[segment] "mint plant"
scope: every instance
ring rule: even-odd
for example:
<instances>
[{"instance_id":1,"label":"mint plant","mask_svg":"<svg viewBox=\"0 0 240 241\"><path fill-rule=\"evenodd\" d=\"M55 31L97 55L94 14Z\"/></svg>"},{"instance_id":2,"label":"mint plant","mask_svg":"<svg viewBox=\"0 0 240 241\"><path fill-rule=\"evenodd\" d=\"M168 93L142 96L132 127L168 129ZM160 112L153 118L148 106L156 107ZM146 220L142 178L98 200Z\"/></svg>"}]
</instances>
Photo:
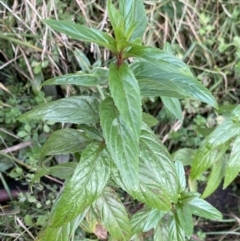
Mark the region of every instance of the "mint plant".
<instances>
[{"instance_id":1,"label":"mint plant","mask_svg":"<svg viewBox=\"0 0 240 241\"><path fill-rule=\"evenodd\" d=\"M223 122L212 131L204 140L199 148L195 152L191 161L191 173L190 177L193 182L204 172L211 167L213 167L208 177L207 185L202 195L203 198L205 198L212 194L217 188L220 184L224 177L223 189L230 185L237 176L240 170L240 161L239 163L240 151L239 147L240 141L240 136L239 138L240 130L239 119L240 111L240 107L239 105L232 109L230 109L227 117L225 117ZM225 154L227 150L231 150L229 155Z\"/></svg>"},{"instance_id":2,"label":"mint plant","mask_svg":"<svg viewBox=\"0 0 240 241\"><path fill-rule=\"evenodd\" d=\"M21 120L33 119L65 123L77 124L79 129L67 128L53 132L42 148L42 156L59 154L80 153L80 159L78 163L65 163L49 168L45 167L35 176L35 180L46 174L51 174L66 180L64 185L53 207L46 227L39 235L39 241L57 241L73 240L75 230L80 225L85 231L93 233L100 239L117 240L142 240L143 233L154 229L154 240L173 240L182 241L191 236L193 229L192 215L196 215L210 219L221 219L221 213L201 198L199 193L187 191L184 168L180 161L173 161L167 149L153 132L150 127L156 123L153 116L142 112L141 101L143 97L161 97L167 108L178 117L180 107L179 98L194 98L217 108L216 101L209 91L195 78L187 65L171 54L157 48L142 45L142 37L147 25L147 21L143 1L125 0L119 0L119 10L108 0L107 5L108 14L113 30L113 36L98 30L65 21L51 20L43 21L51 28L79 41L94 43L110 50L116 58L109 66L109 69L101 68L96 68L88 73L81 72L60 76L46 81L42 85L67 85L94 86L109 85L109 93L101 100L92 96L72 96L41 105L21 116ZM134 199L144 204L142 209L131 215L117 195L119 189L124 190Z\"/></svg>"}]
</instances>

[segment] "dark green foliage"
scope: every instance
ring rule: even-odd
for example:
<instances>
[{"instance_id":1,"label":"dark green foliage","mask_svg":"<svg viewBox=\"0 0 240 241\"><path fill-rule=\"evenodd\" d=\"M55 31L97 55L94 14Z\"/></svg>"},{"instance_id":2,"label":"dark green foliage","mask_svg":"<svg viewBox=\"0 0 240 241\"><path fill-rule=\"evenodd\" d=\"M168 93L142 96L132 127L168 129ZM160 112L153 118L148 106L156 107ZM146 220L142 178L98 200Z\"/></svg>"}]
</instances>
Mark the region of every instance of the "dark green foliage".
<instances>
[{"instance_id":1,"label":"dark green foliage","mask_svg":"<svg viewBox=\"0 0 240 241\"><path fill-rule=\"evenodd\" d=\"M154 123L154 118L142 113L142 97L147 96L154 96L161 97L165 106L175 117L182 120L181 108L178 99L191 97L217 108L217 102L211 94L193 75L188 66L172 54L156 48L141 45L141 39L147 24L143 1L119 1L119 10L108 0L107 5L109 18L113 28L115 38L104 32L66 21L50 20L43 20L49 27L79 41L95 43L111 51L117 57L109 66L109 70L102 70L97 68L89 73L78 73L59 77L46 81L43 85L62 85L69 84L87 86L99 86L108 80L109 91L105 97L102 93L102 100L84 95L66 98L41 105L21 116L20 120L37 119L50 120L56 122L74 124L85 124L85 129L80 126L79 130L69 129L58 130L49 137L42 149L42 155L77 153L81 155L71 177L67 177L65 184L52 208L49 220L49 226L39 234L39 240L44 241L53 240L55 236L59 241L67 241L79 224L85 229L99 236L99 227L108 232L111 240L136 240L136 236L153 228L155 241L167 236L168 240L184 241L187 236L191 236L193 229L192 214L212 219L221 219L221 213L201 198L198 194L187 191L184 167L180 161L174 162L167 149L147 125ZM122 189L135 199L143 203L146 207L131 218L112 186ZM205 144L204 149L221 147L234 135L230 134L224 141L215 140L215 131ZM209 167L209 161L200 171L193 166L192 177L194 178ZM64 166L59 166L56 170L49 168L48 173L59 170ZM219 159L226 149L222 148L218 153ZM128 58L133 58L133 64L128 64ZM233 123L238 122L237 113L234 117ZM219 149L213 149L214 153ZM36 179L43 175L39 174Z\"/></svg>"}]
</instances>

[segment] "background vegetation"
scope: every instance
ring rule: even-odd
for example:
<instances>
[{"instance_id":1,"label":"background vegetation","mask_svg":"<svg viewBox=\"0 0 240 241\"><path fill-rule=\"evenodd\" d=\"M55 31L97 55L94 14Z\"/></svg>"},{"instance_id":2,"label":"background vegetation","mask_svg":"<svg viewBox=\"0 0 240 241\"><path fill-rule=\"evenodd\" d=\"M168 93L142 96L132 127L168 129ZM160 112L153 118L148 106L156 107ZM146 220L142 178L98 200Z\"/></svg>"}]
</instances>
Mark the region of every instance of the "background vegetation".
<instances>
[{"instance_id":1,"label":"background vegetation","mask_svg":"<svg viewBox=\"0 0 240 241\"><path fill-rule=\"evenodd\" d=\"M30 185L35 173L43 164L39 160L41 147L52 131L62 128L62 126L48 122L37 122L21 123L16 119L19 115L41 103L45 103L53 99L89 92L93 95L100 96L106 90L97 88L63 87L52 86L41 89L40 86L43 81L59 75L75 72L80 70L89 72L93 66L108 66L108 62L112 57L108 51L102 49L95 45L86 45L70 39L63 35L49 30L40 20L51 18L71 21L110 32L112 31L106 19L106 2L101 0L63 1L57 0L35 1L26 0L22 1L0 1L1 26L0 35L0 148L1 159L0 164L0 177L2 185L1 189L6 191L12 198L11 202L1 204L0 223L0 240L33 240L37 233L46 221L47 215L62 184L61 180L46 174L39 184L34 184L30 193ZM197 101L191 100L185 100L181 102L183 110L183 122L177 121L164 107L160 99L144 99L144 110L154 115L159 121L154 129L172 154L183 147L182 156L191 154L188 149L197 149L204 137L208 135L239 102L240 48L240 27L239 23L240 5L237 1L202 1L155 1L145 1L149 23L148 28L144 36L145 44L158 47L172 52L187 63L201 82L212 91L220 106L217 111ZM238 177L226 191L219 189L209 198L210 202L225 214L224 220L220 223L211 223L201 219L195 219L195 234L191 240L240 240L238 193ZM60 155L47 158L43 160L45 165L51 166L55 163L63 163L73 159L77 156L65 155ZM208 171L198 179L198 183L189 181L189 185L200 191L206 186ZM141 207L122 193L118 193L133 213ZM84 231L80 229L75 240L82 240L90 238ZM13 191L18 187L23 191L16 199ZM185 168L188 176L189 169ZM151 239L149 233L146 238Z\"/></svg>"}]
</instances>

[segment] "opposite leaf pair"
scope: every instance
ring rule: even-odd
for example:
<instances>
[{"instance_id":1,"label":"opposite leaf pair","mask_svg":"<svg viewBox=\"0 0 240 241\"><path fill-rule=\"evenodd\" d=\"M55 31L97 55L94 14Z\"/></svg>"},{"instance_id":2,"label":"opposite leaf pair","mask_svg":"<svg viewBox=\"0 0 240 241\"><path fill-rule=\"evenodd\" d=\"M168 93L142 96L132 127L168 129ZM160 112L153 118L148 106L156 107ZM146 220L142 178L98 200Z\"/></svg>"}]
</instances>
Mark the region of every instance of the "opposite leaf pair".
<instances>
[{"instance_id":1,"label":"opposite leaf pair","mask_svg":"<svg viewBox=\"0 0 240 241\"><path fill-rule=\"evenodd\" d=\"M72 168L73 174L69 175L61 192L55 203L50 216L49 226L39 235L42 241L56 240L67 241L73 234L78 225L97 234L97 227L102 226L109 232L111 240L136 240L142 232L153 228L155 240L161 240L159 234L165 230L164 236L171 240L185 240L185 235L190 236L193 230L192 219L192 214L214 219L221 218L221 214L209 204L199 198L198 194L187 192L183 166L178 162L174 163L168 151L158 138L144 122L147 119L152 121L153 117L142 113L141 104L142 97L149 96L163 97L165 103L176 103L179 113L180 105L177 98L192 97L217 107L216 101L209 91L196 80L189 69L181 60L159 49L139 44L147 24L144 8L142 1L134 1L120 0L118 11L109 0L107 6L110 19L114 31L115 39L106 33L68 22L49 20L43 21L52 28L80 41L96 43L110 50L116 57L116 61L110 64L109 70L98 68L88 73L78 73L59 77L46 81L43 85L54 84L58 85L71 84L86 86L100 86L108 81L110 93L101 101L91 96L79 96L66 98L42 105L23 115L21 119L36 119L51 120L56 122L77 124L79 130L70 129L60 130L53 133L43 147L42 157L49 154L70 153L78 152L81 156L80 161ZM134 198L144 203L146 209L142 210L131 218L114 191L120 188L125 191ZM126 60L131 57L135 59L132 64L128 65ZM48 173L56 173L56 169L50 167ZM37 177L45 174L47 170L43 170ZM138 226L137 221L139 215L141 220ZM64 165L58 166L62 171ZM153 220L151 215L156 216Z\"/></svg>"}]
</instances>

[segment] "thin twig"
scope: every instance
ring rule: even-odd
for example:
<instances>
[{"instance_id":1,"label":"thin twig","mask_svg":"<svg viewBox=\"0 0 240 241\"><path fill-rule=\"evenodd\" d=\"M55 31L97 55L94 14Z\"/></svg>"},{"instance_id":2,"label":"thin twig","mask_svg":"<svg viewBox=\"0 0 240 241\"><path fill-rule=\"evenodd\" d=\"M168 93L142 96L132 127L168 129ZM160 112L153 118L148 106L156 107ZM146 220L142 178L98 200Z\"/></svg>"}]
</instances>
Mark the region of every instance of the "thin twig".
<instances>
[{"instance_id":1,"label":"thin twig","mask_svg":"<svg viewBox=\"0 0 240 241\"><path fill-rule=\"evenodd\" d=\"M31 141L27 141L29 142L24 142L11 147L7 148L3 150L1 150L1 152L6 153L8 153L22 149L26 147L31 146Z\"/></svg>"}]
</instances>

